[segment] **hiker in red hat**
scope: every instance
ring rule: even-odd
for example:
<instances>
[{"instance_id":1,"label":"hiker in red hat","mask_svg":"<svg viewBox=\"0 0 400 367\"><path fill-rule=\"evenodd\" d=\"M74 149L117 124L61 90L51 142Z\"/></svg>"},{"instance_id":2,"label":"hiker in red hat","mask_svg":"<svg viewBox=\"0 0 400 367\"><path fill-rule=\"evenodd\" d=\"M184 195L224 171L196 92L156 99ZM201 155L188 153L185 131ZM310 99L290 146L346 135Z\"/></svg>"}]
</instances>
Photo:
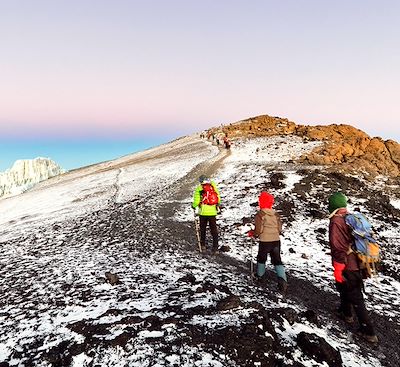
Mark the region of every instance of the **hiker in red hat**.
<instances>
[{"instance_id":1,"label":"hiker in red hat","mask_svg":"<svg viewBox=\"0 0 400 367\"><path fill-rule=\"evenodd\" d=\"M257 258L257 269L256 278L262 279L265 273L265 264L267 259L267 255L270 254L271 262L274 266L278 279L278 288L283 294L286 293L287 287L287 279L284 266L281 259L280 252L280 236L282 229L282 223L279 215L272 207L274 203L274 197L267 192L263 191L259 197L259 210L255 217L255 230L249 232L249 236L259 239L259 246Z\"/></svg>"}]
</instances>

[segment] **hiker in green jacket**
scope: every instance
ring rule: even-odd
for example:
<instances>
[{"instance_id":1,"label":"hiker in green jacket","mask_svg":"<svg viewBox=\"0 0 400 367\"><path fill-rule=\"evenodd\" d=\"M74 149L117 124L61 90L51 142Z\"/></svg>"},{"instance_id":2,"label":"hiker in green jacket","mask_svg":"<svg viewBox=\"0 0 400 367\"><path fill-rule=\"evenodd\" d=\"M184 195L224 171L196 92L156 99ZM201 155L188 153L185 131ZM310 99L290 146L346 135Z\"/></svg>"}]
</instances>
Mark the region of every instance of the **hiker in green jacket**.
<instances>
[{"instance_id":1,"label":"hiker in green jacket","mask_svg":"<svg viewBox=\"0 0 400 367\"><path fill-rule=\"evenodd\" d=\"M192 207L197 213L199 215L200 223L200 243L202 251L206 251L206 234L207 224L209 224L213 241L212 252L217 254L218 250L218 230L216 222L216 217L219 211L220 197L219 191L215 183L203 174L199 178L199 184L194 191Z\"/></svg>"}]
</instances>

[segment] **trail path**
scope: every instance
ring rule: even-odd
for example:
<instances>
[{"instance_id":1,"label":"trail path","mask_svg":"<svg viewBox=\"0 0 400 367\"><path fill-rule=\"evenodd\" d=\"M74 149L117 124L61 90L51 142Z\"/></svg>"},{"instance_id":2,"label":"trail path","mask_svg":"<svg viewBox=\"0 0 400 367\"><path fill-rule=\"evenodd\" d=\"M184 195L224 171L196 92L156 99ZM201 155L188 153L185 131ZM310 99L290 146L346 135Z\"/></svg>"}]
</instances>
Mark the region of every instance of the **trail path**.
<instances>
[{"instance_id":1,"label":"trail path","mask_svg":"<svg viewBox=\"0 0 400 367\"><path fill-rule=\"evenodd\" d=\"M314 285L309 281L294 277L289 273L289 290L287 296L288 304L297 304L308 310L312 310L320 318L322 323L328 323L335 318L334 312L337 307L339 299L337 294L324 291ZM383 365L392 366L397 366L397 362L400 358L400 324L395 322L391 317L386 317L373 312L373 304L367 306L371 311L371 317L380 340L379 346L376 350L377 357ZM250 265L231 257L228 253L221 253L216 257L198 254L196 250L195 226L191 223L182 224L181 228L177 230L175 221L165 220L166 227L171 228L177 241L183 243L188 242L188 251L194 252L189 256L196 256L200 258L206 257L208 261L218 267L224 267L221 272L234 271L237 275L248 276ZM210 162L205 162L189 173L176 188L176 201L170 201L160 208L162 215L169 215L182 209L180 200L192 195L193 183L202 172L212 177L217 171L223 169L223 162L228 155L226 151L222 150L217 158ZM334 334L345 335L351 340L358 340L362 353L368 354L371 347L352 334L357 330L355 322L354 327L342 323L335 326ZM276 287L274 283L263 282L262 284L254 285L249 281L250 286L254 286L260 292L268 291L268 297L279 303L280 296L276 296ZM270 279L275 279L275 274L270 271L266 273Z\"/></svg>"},{"instance_id":2,"label":"trail path","mask_svg":"<svg viewBox=\"0 0 400 367\"><path fill-rule=\"evenodd\" d=\"M283 365L295 355L294 346L280 344L275 334L288 327L275 310L280 307L290 317L290 309L298 307L314 311L321 325L330 323L337 298L334 294L322 291L306 281L289 276L290 287L286 301L277 293L274 283L257 286L249 283L249 265L224 253L215 257L198 254L193 221L176 221L175 215L190 198L200 174L213 175L224 168L224 160L231 152L223 149L210 161L199 164L176 182L159 190L150 190L141 197L122 196L126 164L112 165L114 180L110 186L112 200L104 207L83 215L79 213L66 220L49 225L37 226L33 230L3 241L0 256L0 366L55 366L96 365L118 366L123 365L146 367L156 365L209 366L212 360L215 366L245 366L263 358L265 365ZM373 315L381 343L374 356L387 366L396 366L400 359L398 346L399 334L398 325L386 317ZM343 358L354 356L353 346L346 346L347 330L340 321L333 321L330 330L342 347ZM112 285L105 281L105 271L118 274L120 280L118 284ZM201 153L206 144L199 140L184 148ZM176 152L172 151L159 155L155 154L156 159L176 159ZM371 356L368 347L360 341L359 352ZM261 333L258 325L265 327ZM300 319L297 311L292 312Z\"/></svg>"}]
</instances>

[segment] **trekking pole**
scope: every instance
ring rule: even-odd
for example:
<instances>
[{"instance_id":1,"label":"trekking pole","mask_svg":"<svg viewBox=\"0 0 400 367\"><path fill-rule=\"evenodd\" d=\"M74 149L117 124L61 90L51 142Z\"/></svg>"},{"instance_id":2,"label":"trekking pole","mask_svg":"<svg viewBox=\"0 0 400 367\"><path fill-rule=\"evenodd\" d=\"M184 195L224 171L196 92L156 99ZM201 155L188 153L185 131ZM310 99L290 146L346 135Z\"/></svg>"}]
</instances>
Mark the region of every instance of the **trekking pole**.
<instances>
[{"instance_id":1,"label":"trekking pole","mask_svg":"<svg viewBox=\"0 0 400 367\"><path fill-rule=\"evenodd\" d=\"M199 252L202 253L202 251L200 239L200 228L198 214L197 216L196 211L194 208L194 216L195 228L197 240Z\"/></svg>"},{"instance_id":2,"label":"trekking pole","mask_svg":"<svg viewBox=\"0 0 400 367\"><path fill-rule=\"evenodd\" d=\"M253 256L253 252L252 250L254 242L254 237L251 237L250 246L250 278L253 283L254 277L253 275L254 271Z\"/></svg>"}]
</instances>

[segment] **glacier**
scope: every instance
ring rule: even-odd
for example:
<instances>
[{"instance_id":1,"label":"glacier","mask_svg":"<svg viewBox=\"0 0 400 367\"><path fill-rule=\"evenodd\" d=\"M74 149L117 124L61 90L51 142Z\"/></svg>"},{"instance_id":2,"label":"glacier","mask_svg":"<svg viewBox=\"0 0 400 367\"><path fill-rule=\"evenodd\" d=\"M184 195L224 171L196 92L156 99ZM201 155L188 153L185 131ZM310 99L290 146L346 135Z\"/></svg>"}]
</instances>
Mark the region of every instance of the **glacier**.
<instances>
[{"instance_id":1,"label":"glacier","mask_svg":"<svg viewBox=\"0 0 400 367\"><path fill-rule=\"evenodd\" d=\"M33 159L16 160L12 167L4 172L0 172L0 198L8 197L20 194L30 189L38 183L66 172L65 170L61 168L58 164L49 158L38 157Z\"/></svg>"}]
</instances>

